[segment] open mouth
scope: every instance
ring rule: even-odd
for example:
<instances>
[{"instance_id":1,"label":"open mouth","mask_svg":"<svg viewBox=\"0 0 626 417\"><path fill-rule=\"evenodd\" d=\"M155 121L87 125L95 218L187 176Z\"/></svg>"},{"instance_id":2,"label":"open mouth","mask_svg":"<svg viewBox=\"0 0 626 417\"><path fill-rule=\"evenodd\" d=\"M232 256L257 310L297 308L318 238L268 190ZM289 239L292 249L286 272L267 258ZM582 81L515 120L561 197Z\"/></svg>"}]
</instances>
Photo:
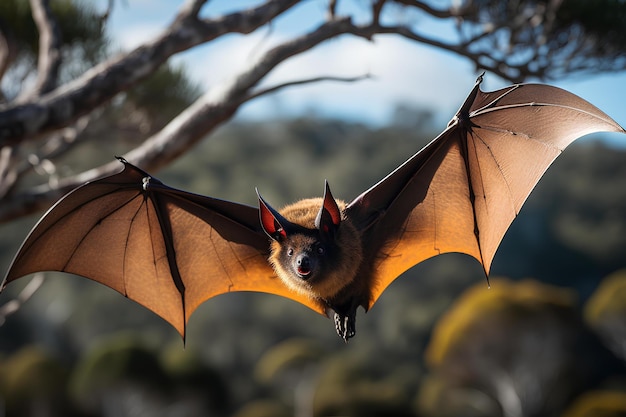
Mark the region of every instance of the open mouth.
<instances>
[{"instance_id":1,"label":"open mouth","mask_svg":"<svg viewBox=\"0 0 626 417\"><path fill-rule=\"evenodd\" d=\"M311 273L312 272L310 268L304 266L301 266L297 267L297 273L300 278L307 279L308 277Z\"/></svg>"}]
</instances>

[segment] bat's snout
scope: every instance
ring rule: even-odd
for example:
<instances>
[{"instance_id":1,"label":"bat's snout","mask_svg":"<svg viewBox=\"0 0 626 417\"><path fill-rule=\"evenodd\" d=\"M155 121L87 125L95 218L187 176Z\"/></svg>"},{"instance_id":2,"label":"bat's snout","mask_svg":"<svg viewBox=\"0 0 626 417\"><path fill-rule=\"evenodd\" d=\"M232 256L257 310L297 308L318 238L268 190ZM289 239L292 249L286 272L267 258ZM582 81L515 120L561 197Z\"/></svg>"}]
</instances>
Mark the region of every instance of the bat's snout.
<instances>
[{"instance_id":1,"label":"bat's snout","mask_svg":"<svg viewBox=\"0 0 626 417\"><path fill-rule=\"evenodd\" d=\"M295 260L295 270L299 278L304 279L304 280L308 279L311 274L313 270L313 261L307 254L303 253L298 255Z\"/></svg>"}]
</instances>

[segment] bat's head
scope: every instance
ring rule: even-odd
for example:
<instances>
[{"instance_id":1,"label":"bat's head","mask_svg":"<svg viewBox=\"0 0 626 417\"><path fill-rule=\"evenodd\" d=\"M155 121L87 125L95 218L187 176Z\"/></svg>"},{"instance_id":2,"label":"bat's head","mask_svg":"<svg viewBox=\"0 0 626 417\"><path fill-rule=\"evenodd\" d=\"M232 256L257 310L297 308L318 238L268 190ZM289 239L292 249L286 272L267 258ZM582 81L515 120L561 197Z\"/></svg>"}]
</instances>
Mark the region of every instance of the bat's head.
<instances>
[{"instance_id":1,"label":"bat's head","mask_svg":"<svg viewBox=\"0 0 626 417\"><path fill-rule=\"evenodd\" d=\"M272 239L270 262L279 277L292 290L309 295L314 298L331 299L343 288L353 280L362 261L362 252L360 236L355 227L343 217L342 210L345 204L334 199L326 183L324 197L302 200L284 208L279 212L274 209L259 196L259 205L261 225L266 234Z\"/></svg>"}]
</instances>

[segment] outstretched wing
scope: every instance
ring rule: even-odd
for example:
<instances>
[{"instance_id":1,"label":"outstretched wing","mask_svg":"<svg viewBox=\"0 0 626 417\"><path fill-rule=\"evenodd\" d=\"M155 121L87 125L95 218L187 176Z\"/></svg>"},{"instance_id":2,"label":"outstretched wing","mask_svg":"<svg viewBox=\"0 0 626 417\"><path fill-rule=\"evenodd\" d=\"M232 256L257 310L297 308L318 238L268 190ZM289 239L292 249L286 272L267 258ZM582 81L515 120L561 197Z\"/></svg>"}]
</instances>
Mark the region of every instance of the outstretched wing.
<instances>
[{"instance_id":1,"label":"outstretched wing","mask_svg":"<svg viewBox=\"0 0 626 417\"><path fill-rule=\"evenodd\" d=\"M350 203L347 209L348 216L364 231L365 253L371 259L374 283L369 302L369 308L393 280L409 268L435 255L457 251L473 256L482 264L487 276L495 253L505 233L535 185L556 157L575 139L590 133L602 131L625 132L622 128L607 115L586 101L564 90L551 86L535 84L514 85L494 92L480 91L480 77L465 102L444 132L388 176Z\"/></svg>"},{"instance_id":2,"label":"outstretched wing","mask_svg":"<svg viewBox=\"0 0 626 417\"><path fill-rule=\"evenodd\" d=\"M280 295L297 301L323 314L325 310L313 301L287 290L276 276L267 261L269 246L267 238L260 228L258 209L252 207L177 190L167 186L124 160L123 172L81 186L66 195L47 212L32 230L16 256L1 287L22 276L39 271L61 271L75 274L94 280L112 288L156 313L176 328L184 338L187 320L202 302L217 295L235 291L257 291Z\"/></svg>"}]
</instances>

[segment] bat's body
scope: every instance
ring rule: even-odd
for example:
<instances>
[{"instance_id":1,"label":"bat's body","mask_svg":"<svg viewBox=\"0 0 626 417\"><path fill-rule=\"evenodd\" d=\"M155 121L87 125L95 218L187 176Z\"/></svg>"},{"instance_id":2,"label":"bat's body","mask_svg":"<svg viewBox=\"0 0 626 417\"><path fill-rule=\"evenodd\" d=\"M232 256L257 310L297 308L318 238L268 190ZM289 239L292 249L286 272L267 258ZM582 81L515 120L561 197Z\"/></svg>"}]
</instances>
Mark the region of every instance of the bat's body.
<instances>
[{"instance_id":1,"label":"bat's body","mask_svg":"<svg viewBox=\"0 0 626 417\"><path fill-rule=\"evenodd\" d=\"M363 259L363 245L361 233L346 215L345 202L334 200L327 184L323 199L302 200L284 208L278 213L260 198L260 217L263 229L272 239L269 261L277 275L289 289L321 304L329 315L333 312L337 333L345 339L353 336L355 332L356 309L361 305L367 309L369 305L368 291L371 275L371 263Z\"/></svg>"},{"instance_id":2,"label":"bat's body","mask_svg":"<svg viewBox=\"0 0 626 417\"><path fill-rule=\"evenodd\" d=\"M267 233L273 238L269 260L276 273L286 286L313 299L334 300L340 291L353 281L362 262L362 245L359 233L349 220L343 217L338 208L335 212L339 222L333 224L332 220L321 229L316 226L316 220L322 206L323 199L307 199L283 208L279 214L291 225L301 226L304 230L293 227L294 231L282 234L275 230L269 231L270 228L274 228L273 217L269 225L263 225ZM346 203L338 202L344 208ZM262 205L263 210L268 206Z\"/></svg>"},{"instance_id":3,"label":"bat's body","mask_svg":"<svg viewBox=\"0 0 626 417\"><path fill-rule=\"evenodd\" d=\"M577 96L560 89L544 85L514 85L491 93L479 90L480 79L443 134L370 189L348 204L334 200L327 185L323 198L303 200L277 211L259 197L259 209L173 189L125 161L123 172L83 185L65 196L47 212L31 232L15 258L1 287L20 277L38 271L54 270L77 274L105 284L157 313L184 335L187 321L199 304L216 295L233 291L262 291L290 298L334 319L338 334L346 340L354 335L356 311L359 305L368 311L391 282L409 268L430 257L449 252L465 253L479 260L488 276L492 260L503 236L533 188L554 159L576 138L597 131L625 131L606 114Z\"/></svg>"}]
</instances>

